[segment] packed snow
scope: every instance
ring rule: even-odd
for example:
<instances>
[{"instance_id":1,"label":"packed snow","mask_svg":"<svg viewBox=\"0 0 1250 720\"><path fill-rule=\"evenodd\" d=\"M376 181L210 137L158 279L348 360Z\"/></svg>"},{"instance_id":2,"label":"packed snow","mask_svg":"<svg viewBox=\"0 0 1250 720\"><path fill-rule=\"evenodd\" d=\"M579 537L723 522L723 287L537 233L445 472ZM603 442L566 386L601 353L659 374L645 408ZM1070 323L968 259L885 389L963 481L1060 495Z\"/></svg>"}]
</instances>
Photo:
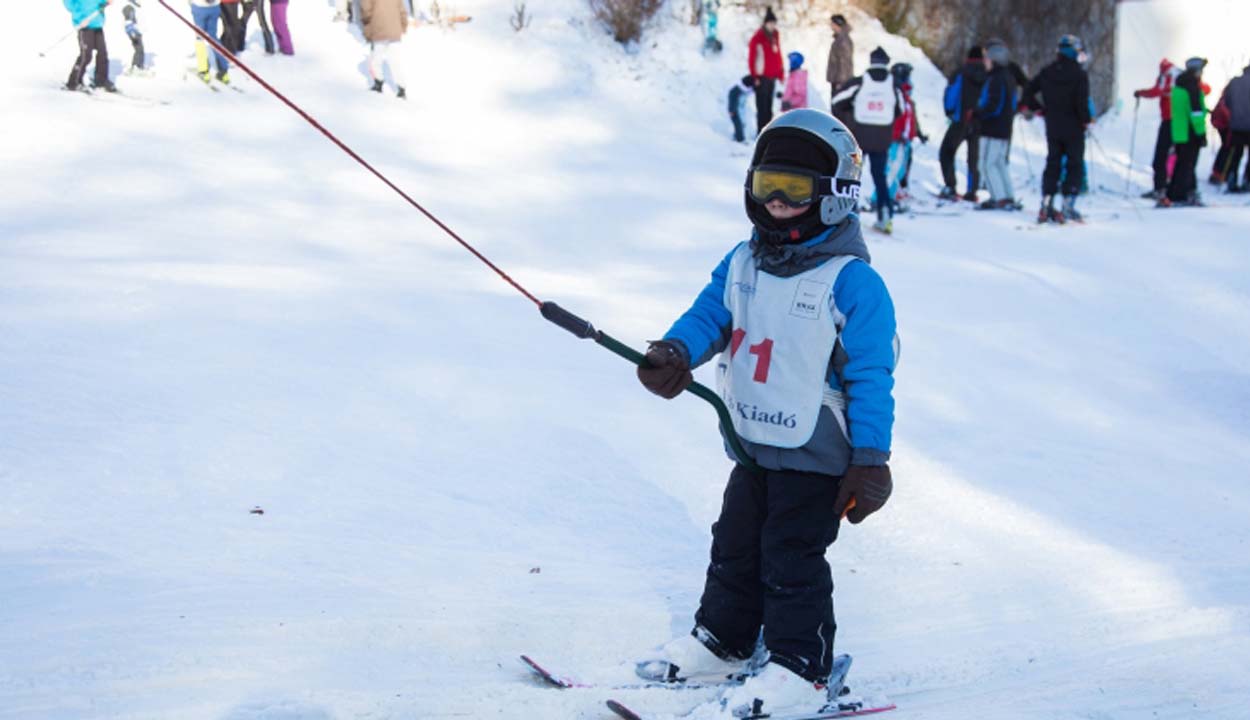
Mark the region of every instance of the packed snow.
<instances>
[{"instance_id":1,"label":"packed snow","mask_svg":"<svg viewBox=\"0 0 1250 720\"><path fill-rule=\"evenodd\" d=\"M515 660L521 652L593 682L628 680L628 660L688 629L701 587L710 531L728 469L710 408L691 396L666 403L641 389L628 363L543 321L533 306L241 72L231 73L242 92L211 92L186 74L192 37L154 2L140 12L157 76L117 80L129 98L89 98L57 89L73 60L73 41L37 57L70 23L59 2L11 7L0 107L0 495L0 719L605 718L608 696L657 713L683 713L712 697L712 690L557 690L543 687ZM1085 227L1033 228L1044 145L1040 121L1017 121L1013 168L1025 213L926 213L897 219L895 236L869 238L875 265L895 297L901 337L891 503L832 546L839 651L854 654L853 687L890 696L902 718L1246 718L1250 692L1250 255L1247 198L1208 190L1209 209L1156 210L1134 197L1146 187L1157 105L1142 108L1130 172L1131 112L1101 118L1088 153L1094 186ZM751 18L722 13L723 55L700 56L701 33L671 10L628 52L597 28L579 0L532 1L533 25L515 34L498 0L459 0L454 10L474 18L453 30L422 26L406 38L410 100L366 92L365 47L323 1L298 1L289 11L296 56L264 57L254 28L245 60L542 299L556 301L636 348L661 334L696 294L721 256L748 233L741 197L748 148L731 142L724 93L742 74ZM938 189L941 71L870 18L852 15L859 68L876 45L913 64L927 146L918 145L913 192ZM828 32L782 27L783 50L800 49L821 79ZM130 50L113 9L106 31L117 70Z\"/></svg>"}]
</instances>

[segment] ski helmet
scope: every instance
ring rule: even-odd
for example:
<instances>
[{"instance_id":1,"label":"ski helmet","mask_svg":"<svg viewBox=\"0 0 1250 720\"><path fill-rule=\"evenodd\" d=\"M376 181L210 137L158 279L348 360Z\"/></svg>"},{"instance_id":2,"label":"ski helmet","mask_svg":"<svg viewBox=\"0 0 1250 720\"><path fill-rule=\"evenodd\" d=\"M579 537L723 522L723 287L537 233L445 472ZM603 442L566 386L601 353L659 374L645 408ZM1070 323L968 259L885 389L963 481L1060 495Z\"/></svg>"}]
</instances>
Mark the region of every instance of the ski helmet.
<instances>
[{"instance_id":1,"label":"ski helmet","mask_svg":"<svg viewBox=\"0 0 1250 720\"><path fill-rule=\"evenodd\" d=\"M1185 66L1186 70L1194 72L1196 74L1201 73L1208 63L1206 59L1198 57L1191 57L1186 61Z\"/></svg>"},{"instance_id":2,"label":"ski helmet","mask_svg":"<svg viewBox=\"0 0 1250 720\"><path fill-rule=\"evenodd\" d=\"M1059 39L1058 46L1058 50L1059 54L1064 55L1072 59L1076 60L1078 55L1083 49L1083 44L1081 40L1078 36L1070 34L1065 34Z\"/></svg>"},{"instance_id":3,"label":"ski helmet","mask_svg":"<svg viewBox=\"0 0 1250 720\"><path fill-rule=\"evenodd\" d=\"M799 52L793 51L788 54L789 68L791 72L800 68L804 61L804 56Z\"/></svg>"},{"instance_id":4,"label":"ski helmet","mask_svg":"<svg viewBox=\"0 0 1250 720\"><path fill-rule=\"evenodd\" d=\"M999 39L992 39L985 45L985 55L994 65L1005 66L1008 64L1010 57L1009 50L1005 43Z\"/></svg>"},{"instance_id":5,"label":"ski helmet","mask_svg":"<svg viewBox=\"0 0 1250 720\"><path fill-rule=\"evenodd\" d=\"M913 68L912 64L900 62L893 65L890 70L895 80L896 84L901 85L910 84L910 79Z\"/></svg>"},{"instance_id":6,"label":"ski helmet","mask_svg":"<svg viewBox=\"0 0 1250 720\"><path fill-rule=\"evenodd\" d=\"M744 190L746 211L762 241L777 244L797 242L808 239L844 221L858 207L863 154L853 135L841 121L820 110L801 108L780 115L767 125L757 138ZM787 220L775 220L765 207L766 200L756 200L752 187L756 172L764 168L789 169L812 176L814 184L809 210L798 217Z\"/></svg>"}]
</instances>

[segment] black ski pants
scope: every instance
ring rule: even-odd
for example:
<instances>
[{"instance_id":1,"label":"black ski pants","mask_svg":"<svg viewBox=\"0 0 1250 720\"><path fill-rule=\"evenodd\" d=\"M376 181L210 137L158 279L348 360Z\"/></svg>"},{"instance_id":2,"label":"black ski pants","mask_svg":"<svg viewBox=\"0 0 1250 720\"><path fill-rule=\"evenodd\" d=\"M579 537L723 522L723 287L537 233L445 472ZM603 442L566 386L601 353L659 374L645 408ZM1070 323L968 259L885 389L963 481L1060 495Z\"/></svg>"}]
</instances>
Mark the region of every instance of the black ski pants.
<instances>
[{"instance_id":1,"label":"black ski pants","mask_svg":"<svg viewBox=\"0 0 1250 720\"><path fill-rule=\"evenodd\" d=\"M67 87L74 89L78 88L83 82L87 66L91 61L93 54L95 58L94 85L103 87L109 83L108 71L109 65L108 53L103 30L101 29L84 28L78 31L79 55L70 72L67 82Z\"/></svg>"},{"instance_id":2,"label":"black ski pants","mask_svg":"<svg viewBox=\"0 0 1250 720\"><path fill-rule=\"evenodd\" d=\"M242 27L239 11L239 2L221 3L222 33L220 37L220 43L233 54L242 50L245 40L243 36Z\"/></svg>"},{"instance_id":3,"label":"black ski pants","mask_svg":"<svg viewBox=\"0 0 1250 720\"><path fill-rule=\"evenodd\" d=\"M1168 155L1172 147L1171 120L1166 120L1161 122L1156 142L1152 166L1154 187L1155 191L1162 191L1167 188L1169 178L1167 168Z\"/></svg>"},{"instance_id":4,"label":"black ski pants","mask_svg":"<svg viewBox=\"0 0 1250 720\"><path fill-rule=\"evenodd\" d=\"M145 52L142 33L137 30L127 34L132 44L133 52L131 65L135 68L144 69L145 65Z\"/></svg>"},{"instance_id":5,"label":"black ski pants","mask_svg":"<svg viewBox=\"0 0 1250 720\"><path fill-rule=\"evenodd\" d=\"M979 129L974 122L954 122L948 127L939 150L939 158L944 184L953 189L957 189L957 181L955 171L955 157L960 145L967 141L968 191L974 191L980 187L979 162Z\"/></svg>"},{"instance_id":6,"label":"black ski pants","mask_svg":"<svg viewBox=\"0 0 1250 720\"><path fill-rule=\"evenodd\" d=\"M756 77L755 98L757 114L757 136L773 118L773 107L775 92L775 78Z\"/></svg>"},{"instance_id":7,"label":"black ski pants","mask_svg":"<svg viewBox=\"0 0 1250 720\"><path fill-rule=\"evenodd\" d=\"M1051 196L1056 194L1062 189L1063 196L1073 196L1079 194L1084 177L1085 167L1084 163L1085 137L1083 131L1066 135L1047 135L1048 152L1042 180L1043 188L1043 196ZM1064 174L1063 187L1059 186L1060 173ZM1066 173L1062 173L1066 159Z\"/></svg>"},{"instance_id":8,"label":"black ski pants","mask_svg":"<svg viewBox=\"0 0 1250 720\"><path fill-rule=\"evenodd\" d=\"M1250 131L1230 131L1229 146L1229 155L1224 167L1220 169L1224 174L1230 189L1238 186L1237 177L1244 150L1250 155ZM1250 186L1250 158L1248 158L1244 177L1240 186Z\"/></svg>"},{"instance_id":9,"label":"black ski pants","mask_svg":"<svg viewBox=\"0 0 1250 720\"><path fill-rule=\"evenodd\" d=\"M812 681L826 679L831 670L835 625L832 600L833 582L825 551L836 538L841 517L834 507L840 478L809 472L767 470L757 473L737 464L729 477L719 518L712 528L713 542L704 590L695 621L715 635L726 652L742 658L751 657L761 632L771 660Z\"/></svg>"},{"instance_id":10,"label":"black ski pants","mask_svg":"<svg viewBox=\"0 0 1250 720\"><path fill-rule=\"evenodd\" d=\"M272 55L275 51L274 40L264 8L264 0L243 0L243 11L240 24L241 30L240 51L246 43L247 25L252 14L255 12L262 30L265 53Z\"/></svg>"},{"instance_id":11,"label":"black ski pants","mask_svg":"<svg viewBox=\"0 0 1250 720\"><path fill-rule=\"evenodd\" d=\"M1192 136L1188 142L1176 144L1176 161L1171 180L1167 188L1167 197L1174 202L1181 202L1190 199L1197 191L1197 177L1196 170L1200 148L1200 141Z\"/></svg>"}]
</instances>

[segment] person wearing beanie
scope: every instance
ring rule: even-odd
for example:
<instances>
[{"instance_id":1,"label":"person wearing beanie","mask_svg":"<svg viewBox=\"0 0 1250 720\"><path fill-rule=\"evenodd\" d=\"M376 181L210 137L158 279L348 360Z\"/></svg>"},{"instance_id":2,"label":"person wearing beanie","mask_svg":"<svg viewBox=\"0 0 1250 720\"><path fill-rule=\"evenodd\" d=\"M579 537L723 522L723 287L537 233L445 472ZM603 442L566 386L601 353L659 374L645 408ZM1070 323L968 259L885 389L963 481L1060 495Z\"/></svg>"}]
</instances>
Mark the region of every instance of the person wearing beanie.
<instances>
[{"instance_id":1,"label":"person wearing beanie","mask_svg":"<svg viewBox=\"0 0 1250 720\"><path fill-rule=\"evenodd\" d=\"M750 40L748 63L750 73L755 79L757 122L757 131L761 131L773 118L773 105L777 82L785 79L785 73L776 16L770 6L766 12L763 23Z\"/></svg>"},{"instance_id":2,"label":"person wearing beanie","mask_svg":"<svg viewBox=\"0 0 1250 720\"><path fill-rule=\"evenodd\" d=\"M1038 217L1039 222L1063 222L1083 219L1074 206L1084 179L1085 132L1092 120L1088 73L1077 60L1083 48L1080 39L1066 34L1059 40L1057 57L1029 82L1021 104L1026 108L1026 119L1035 113L1044 111L1048 152L1042 183L1043 198ZM1062 210L1054 207L1055 195L1061 191L1064 199ZM1060 188L1060 175L1066 165L1067 170Z\"/></svg>"},{"instance_id":3,"label":"person wearing beanie","mask_svg":"<svg viewBox=\"0 0 1250 720\"><path fill-rule=\"evenodd\" d=\"M1143 194L1144 198L1158 200L1165 195L1168 179L1168 157L1172 147L1171 136L1171 92L1173 84L1180 71L1169 59L1163 58L1160 63L1157 79L1151 88L1139 89L1134 92L1134 98L1160 98L1161 121L1159 126L1152 165L1153 171L1153 189Z\"/></svg>"},{"instance_id":4,"label":"person wearing beanie","mask_svg":"<svg viewBox=\"0 0 1250 720\"><path fill-rule=\"evenodd\" d=\"M728 91L728 111L734 130L734 140L740 143L745 142L744 119L745 115L747 98L755 84L755 78L750 75L746 75Z\"/></svg>"},{"instance_id":5,"label":"person wearing beanie","mask_svg":"<svg viewBox=\"0 0 1250 720\"><path fill-rule=\"evenodd\" d=\"M877 204L877 221L872 229L889 234L893 230L894 198L887 177L889 151L893 141L893 130L896 119L902 115L905 104L889 69L890 58L883 48L877 47L870 55L870 66L866 73L847 82L832 101L834 114L851 128L862 150L869 159Z\"/></svg>"},{"instance_id":6,"label":"person wearing beanie","mask_svg":"<svg viewBox=\"0 0 1250 720\"><path fill-rule=\"evenodd\" d=\"M1164 207L1181 204L1186 205L1203 205L1198 193L1196 168L1201 148L1207 146L1206 129L1208 112L1202 87L1201 76L1207 63L1206 59L1194 57L1188 60L1184 70L1177 78L1172 91L1172 141L1175 148L1176 162L1165 196L1158 201L1159 206Z\"/></svg>"},{"instance_id":7,"label":"person wearing beanie","mask_svg":"<svg viewBox=\"0 0 1250 720\"><path fill-rule=\"evenodd\" d=\"M830 97L834 96L850 78L854 76L853 62L854 44L851 35L851 28L842 14L834 14L831 19L833 38L827 62L826 79L830 86Z\"/></svg>"},{"instance_id":8,"label":"person wearing beanie","mask_svg":"<svg viewBox=\"0 0 1250 720\"><path fill-rule=\"evenodd\" d=\"M789 71L782 97L782 112L800 108L808 107L808 72L802 67L804 60L803 54L796 52L792 52L788 54L789 66Z\"/></svg>"},{"instance_id":9,"label":"person wearing beanie","mask_svg":"<svg viewBox=\"0 0 1250 720\"><path fill-rule=\"evenodd\" d=\"M980 172L992 196L981 205L981 209L1001 209L1016 210L1021 209L1014 196L1009 163L1009 152L1018 98L1016 81L1009 68L1010 58L1008 49L1002 41L991 41L986 45L985 58L988 74L974 113L979 126L980 136L979 142Z\"/></svg>"},{"instance_id":10,"label":"person wearing beanie","mask_svg":"<svg viewBox=\"0 0 1250 720\"><path fill-rule=\"evenodd\" d=\"M895 313L887 286L872 266L856 213L862 159L851 133L823 110L799 109L780 116L759 135L743 189L746 211L754 232L728 252L688 310L648 350L637 376L647 391L671 400L691 385L693 368L714 361L721 396L733 407L733 430L743 445L725 489L694 626L636 665L638 675L649 681L716 681L741 673L762 641L768 661L753 675L712 701L721 717L783 717L817 712L830 701L827 689L842 681L832 673L835 630L832 575L825 554L838 537L843 516L856 526L885 504L892 492L889 449L894 417L893 374L897 358Z\"/></svg>"},{"instance_id":11,"label":"person wearing beanie","mask_svg":"<svg viewBox=\"0 0 1250 720\"><path fill-rule=\"evenodd\" d=\"M975 202L978 198L976 193L981 184L979 170L979 128L974 112L986 78L983 49L979 45L969 48L964 65L950 76L944 94L944 111L950 122L939 150L939 159L944 185L939 197L946 200L959 199L955 169L955 158L961 144L967 142L967 190L962 197L967 200Z\"/></svg>"}]
</instances>

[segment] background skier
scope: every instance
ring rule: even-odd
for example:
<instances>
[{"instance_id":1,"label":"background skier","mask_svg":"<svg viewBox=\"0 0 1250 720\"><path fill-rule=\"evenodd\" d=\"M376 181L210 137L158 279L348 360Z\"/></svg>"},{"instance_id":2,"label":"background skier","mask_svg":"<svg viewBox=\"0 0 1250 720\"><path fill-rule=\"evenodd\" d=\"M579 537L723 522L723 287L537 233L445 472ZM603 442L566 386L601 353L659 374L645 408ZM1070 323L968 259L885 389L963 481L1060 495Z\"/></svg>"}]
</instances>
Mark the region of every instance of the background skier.
<instances>
[{"instance_id":1,"label":"background skier","mask_svg":"<svg viewBox=\"0 0 1250 720\"><path fill-rule=\"evenodd\" d=\"M84 80L87 66L91 62L94 54L95 63L93 87L110 92L116 92L116 88L110 80L108 72L109 67L107 47L103 30L105 19L104 9L110 4L108 0L64 0L64 5L71 15L71 21L77 30L79 54L68 76L65 88L69 90L79 90Z\"/></svg>"},{"instance_id":2,"label":"background skier","mask_svg":"<svg viewBox=\"0 0 1250 720\"><path fill-rule=\"evenodd\" d=\"M1009 68L1009 50L1002 41L990 41L985 48L986 64L990 69L975 111L980 131L979 150L981 174L992 196L980 206L984 209L1021 209L1015 198L1010 172L1009 153L1017 105L1017 87L1015 78Z\"/></svg>"},{"instance_id":3,"label":"background skier","mask_svg":"<svg viewBox=\"0 0 1250 720\"><path fill-rule=\"evenodd\" d=\"M1038 218L1039 222L1063 222L1082 219L1075 206L1084 176L1085 133L1091 119L1088 75L1077 60L1082 48L1080 39L1072 35L1065 35L1060 38L1056 60L1045 67L1029 84L1025 92L1023 104L1033 113L1044 112L1048 152L1042 180L1043 198ZM1054 206L1055 195L1060 191L1059 177L1065 162L1067 170L1062 188L1063 206L1061 210Z\"/></svg>"},{"instance_id":4,"label":"background skier","mask_svg":"<svg viewBox=\"0 0 1250 720\"><path fill-rule=\"evenodd\" d=\"M740 82L731 88L728 93L728 112L734 128L734 141L739 142L745 142L744 126L747 97L754 87L755 79L750 75L745 75Z\"/></svg>"},{"instance_id":5,"label":"background skier","mask_svg":"<svg viewBox=\"0 0 1250 720\"><path fill-rule=\"evenodd\" d=\"M211 37L216 37L218 24L221 16L221 7L218 0L191 0L192 15L195 25ZM209 61L209 46L197 37L195 50L197 61L197 72L200 78L206 83L211 82L212 76ZM215 49L211 49L217 70L216 76L219 81L225 83L229 82L227 60Z\"/></svg>"},{"instance_id":6,"label":"background skier","mask_svg":"<svg viewBox=\"0 0 1250 720\"><path fill-rule=\"evenodd\" d=\"M850 78L854 76L853 60L854 44L851 35L851 28L842 14L834 14L831 19L833 38L827 62L826 80L830 85L830 97L833 97Z\"/></svg>"},{"instance_id":7,"label":"background skier","mask_svg":"<svg viewBox=\"0 0 1250 720\"><path fill-rule=\"evenodd\" d=\"M833 110L840 119L848 120L860 147L869 158L876 199L877 220L872 227L880 232L891 233L893 228L894 200L887 177L888 157L892 142L895 121L903 112L904 104L889 69L890 58L883 48L877 47L870 55L870 67L863 76L852 78L833 99Z\"/></svg>"},{"instance_id":8,"label":"background skier","mask_svg":"<svg viewBox=\"0 0 1250 720\"><path fill-rule=\"evenodd\" d=\"M1179 71L1169 59L1165 58L1160 61L1159 72L1154 85L1149 88L1136 90L1133 95L1137 98L1159 98L1161 117L1152 164L1154 185L1152 190L1142 194L1145 198L1157 200L1164 196L1168 182L1168 158L1172 145L1171 116L1171 92L1173 83Z\"/></svg>"},{"instance_id":9,"label":"background skier","mask_svg":"<svg viewBox=\"0 0 1250 720\"><path fill-rule=\"evenodd\" d=\"M824 687L831 671L835 630L831 575L824 551L837 538L841 513L855 499L847 519L857 524L883 506L893 490L888 461L893 418L894 309L884 282L871 267L855 210L862 160L853 136L839 122L819 110L801 109L782 115L759 136L748 173L745 205L755 231L724 258L690 309L649 350L637 376L648 390L670 400L691 383L691 369L716 357L722 393L733 407L750 408L751 415L735 413L735 427L760 471L737 464L730 474L719 518L713 527L711 558L693 632L667 644L657 658L639 664L639 674L649 679L718 678L742 670L761 636L770 656L762 670L725 696L726 711L776 715L817 710L828 701ZM750 419L757 411L785 421Z\"/></svg>"},{"instance_id":10,"label":"background skier","mask_svg":"<svg viewBox=\"0 0 1250 720\"><path fill-rule=\"evenodd\" d=\"M1231 81L1224 92L1224 102L1229 111L1230 145L1229 157L1226 162L1225 171L1229 192L1250 192L1250 157L1248 159L1243 180L1239 184L1237 179L1243 151L1250 156L1250 65Z\"/></svg>"},{"instance_id":11,"label":"background skier","mask_svg":"<svg viewBox=\"0 0 1250 720\"><path fill-rule=\"evenodd\" d=\"M897 183L897 189L894 193L896 208L908 197L909 176L912 163L912 142L917 138L926 145L929 137L921 130L915 104L911 94L913 89L912 78L912 66L907 63L897 63L890 68L903 102L902 112L895 122L890 157L890 166L889 181L892 187ZM897 182L893 169L896 163L900 163Z\"/></svg>"},{"instance_id":12,"label":"background skier","mask_svg":"<svg viewBox=\"0 0 1250 720\"><path fill-rule=\"evenodd\" d=\"M397 98L406 99L406 88L404 67L400 55L400 45L407 30L409 17L403 0L360 0L361 18L365 38L370 42L371 49L368 65L374 92L381 93L384 86L383 64L388 65L397 89Z\"/></svg>"},{"instance_id":13,"label":"background skier","mask_svg":"<svg viewBox=\"0 0 1250 720\"><path fill-rule=\"evenodd\" d=\"M969 49L963 66L950 76L944 95L944 110L950 122L939 150L939 159L944 185L940 195L943 199L952 200L959 197L954 166L956 153L962 143L967 142L967 160L968 178L967 191L963 197L970 201L977 201L976 189L980 187L979 162L979 135L974 112L986 75L982 46L975 46Z\"/></svg>"},{"instance_id":14,"label":"background skier","mask_svg":"<svg viewBox=\"0 0 1250 720\"><path fill-rule=\"evenodd\" d=\"M763 24L750 40L748 61L750 74L755 78L757 121L757 128L761 130L771 121L773 114L773 105L777 82L784 79L785 74L776 17L770 6L766 12Z\"/></svg>"},{"instance_id":15,"label":"background skier","mask_svg":"<svg viewBox=\"0 0 1250 720\"><path fill-rule=\"evenodd\" d=\"M1194 57L1186 61L1185 69L1176 79L1172 92L1171 122L1173 143L1176 149L1176 162L1166 195L1158 201L1160 206L1166 207L1177 204L1202 205L1201 199L1198 193L1196 168L1200 151L1207 143L1206 135L1207 111L1204 93L1201 84L1201 75L1207 63L1205 59Z\"/></svg>"},{"instance_id":16,"label":"background skier","mask_svg":"<svg viewBox=\"0 0 1250 720\"><path fill-rule=\"evenodd\" d=\"M293 43L287 20L288 0L271 0L271 17L274 35L276 36L279 52L289 56L294 54Z\"/></svg>"},{"instance_id":17,"label":"background skier","mask_svg":"<svg viewBox=\"0 0 1250 720\"><path fill-rule=\"evenodd\" d=\"M126 70L127 74L143 74L146 67L146 57L142 33L138 25L138 20L136 8L139 4L134 0L129 0L122 10L125 23L124 29L132 44L133 53L130 67Z\"/></svg>"},{"instance_id":18,"label":"background skier","mask_svg":"<svg viewBox=\"0 0 1250 720\"><path fill-rule=\"evenodd\" d=\"M789 71L782 97L782 104L781 108L783 112L794 109L808 107L808 72L802 67L804 60L803 54L791 51L788 55L789 65Z\"/></svg>"}]
</instances>

